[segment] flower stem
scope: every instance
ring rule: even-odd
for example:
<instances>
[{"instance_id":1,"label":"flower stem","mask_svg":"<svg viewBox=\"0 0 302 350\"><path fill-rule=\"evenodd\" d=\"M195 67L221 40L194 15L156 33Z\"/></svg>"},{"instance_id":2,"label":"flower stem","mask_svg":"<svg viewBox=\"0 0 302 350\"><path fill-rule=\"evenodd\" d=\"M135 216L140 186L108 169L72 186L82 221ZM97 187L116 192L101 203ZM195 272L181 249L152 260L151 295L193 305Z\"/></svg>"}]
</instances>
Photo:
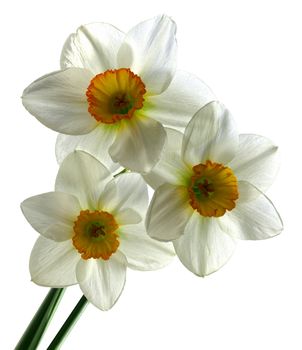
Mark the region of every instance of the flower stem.
<instances>
[{"instance_id":1,"label":"flower stem","mask_svg":"<svg viewBox=\"0 0 302 350\"><path fill-rule=\"evenodd\" d=\"M128 172L128 170L129 169L125 168L118 173L113 176L113 177L117 177L117 176L122 174Z\"/></svg>"},{"instance_id":2,"label":"flower stem","mask_svg":"<svg viewBox=\"0 0 302 350\"><path fill-rule=\"evenodd\" d=\"M47 327L51 320L62 297L64 292L64 288L51 288L31 321L15 348L15 350L33 350L37 349L39 343Z\"/></svg>"},{"instance_id":3,"label":"flower stem","mask_svg":"<svg viewBox=\"0 0 302 350\"><path fill-rule=\"evenodd\" d=\"M57 334L48 347L47 350L54 350L59 349L62 343L69 333L77 321L81 314L84 310L88 303L88 301L84 295L83 295L66 320Z\"/></svg>"}]
</instances>

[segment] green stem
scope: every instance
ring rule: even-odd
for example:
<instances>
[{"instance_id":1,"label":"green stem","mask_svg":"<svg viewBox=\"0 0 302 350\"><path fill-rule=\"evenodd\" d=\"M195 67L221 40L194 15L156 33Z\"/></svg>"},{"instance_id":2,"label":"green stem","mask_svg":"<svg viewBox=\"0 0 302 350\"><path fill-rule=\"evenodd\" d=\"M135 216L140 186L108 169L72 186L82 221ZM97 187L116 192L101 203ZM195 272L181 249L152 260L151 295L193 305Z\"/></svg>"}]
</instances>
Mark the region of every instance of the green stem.
<instances>
[{"instance_id":1,"label":"green stem","mask_svg":"<svg viewBox=\"0 0 302 350\"><path fill-rule=\"evenodd\" d=\"M84 310L88 303L88 301L84 295L83 295L66 320L57 334L48 347L47 350L54 350L59 349L62 344L62 343L69 333L77 321L81 314Z\"/></svg>"},{"instance_id":2,"label":"green stem","mask_svg":"<svg viewBox=\"0 0 302 350\"><path fill-rule=\"evenodd\" d=\"M116 177L117 177L117 176L122 174L128 172L128 170L129 169L125 168L118 173L113 176Z\"/></svg>"},{"instance_id":3,"label":"green stem","mask_svg":"<svg viewBox=\"0 0 302 350\"><path fill-rule=\"evenodd\" d=\"M33 350L37 349L39 343L47 327L50 322L63 295L64 289L62 288L51 288L33 318L15 348L15 350Z\"/></svg>"}]
</instances>

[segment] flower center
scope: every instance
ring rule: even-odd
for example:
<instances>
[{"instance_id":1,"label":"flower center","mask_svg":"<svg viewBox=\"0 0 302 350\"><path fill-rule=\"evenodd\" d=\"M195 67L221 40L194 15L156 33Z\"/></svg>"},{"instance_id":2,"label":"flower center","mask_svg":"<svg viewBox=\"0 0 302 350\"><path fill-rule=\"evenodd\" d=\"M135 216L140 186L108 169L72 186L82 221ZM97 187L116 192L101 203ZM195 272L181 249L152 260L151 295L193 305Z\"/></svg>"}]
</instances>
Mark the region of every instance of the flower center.
<instances>
[{"instance_id":1,"label":"flower center","mask_svg":"<svg viewBox=\"0 0 302 350\"><path fill-rule=\"evenodd\" d=\"M84 210L86 211L81 211L75 222L73 227L74 233L72 240L74 246L78 251L83 259L95 258L96 259L101 258L105 260L108 260L112 254L116 251L119 245L118 235L115 231L118 229L118 225L112 215L104 211L94 211Z\"/></svg>"},{"instance_id":2,"label":"flower center","mask_svg":"<svg viewBox=\"0 0 302 350\"><path fill-rule=\"evenodd\" d=\"M188 189L190 200L190 205L199 212L200 215L208 217L219 217L224 215L227 210L231 210L236 206L235 201L239 198L237 179L231 169L218 163L213 163L209 160L204 164L199 164L193 167L192 169L194 173L191 179L191 183Z\"/></svg>"},{"instance_id":3,"label":"flower center","mask_svg":"<svg viewBox=\"0 0 302 350\"><path fill-rule=\"evenodd\" d=\"M136 110L143 107L144 98L143 97L146 92L145 86L140 77L136 75L129 69L122 68L115 70L108 70L103 73L96 75L91 81L86 92L87 100L89 105L88 110L91 115L98 121L103 123L110 124L116 123L122 119L130 119Z\"/></svg>"}]
</instances>

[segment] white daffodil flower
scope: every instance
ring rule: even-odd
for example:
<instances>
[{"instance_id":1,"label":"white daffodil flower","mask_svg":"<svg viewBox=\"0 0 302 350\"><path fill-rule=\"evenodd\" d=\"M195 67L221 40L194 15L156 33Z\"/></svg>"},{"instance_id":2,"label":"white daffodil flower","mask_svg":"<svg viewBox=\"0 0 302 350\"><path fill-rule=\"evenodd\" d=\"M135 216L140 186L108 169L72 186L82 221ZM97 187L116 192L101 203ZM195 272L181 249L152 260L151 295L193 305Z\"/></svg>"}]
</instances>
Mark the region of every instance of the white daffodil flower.
<instances>
[{"instance_id":1,"label":"white daffodil flower","mask_svg":"<svg viewBox=\"0 0 302 350\"><path fill-rule=\"evenodd\" d=\"M163 125L175 127L185 127L194 113L205 104L214 99L212 92L204 83L193 75L182 71L176 71L176 61L177 47L175 35L177 25L168 17L163 15L148 20L137 25L126 34L109 24L97 23L81 26L75 34L71 34L64 45L61 57L61 70L41 77L26 88L22 97L25 108L41 122L48 127L65 135L59 135L56 150L58 161L61 162L67 154L76 149L87 151L112 168L110 161L119 162L123 167L139 172L148 172L159 160L166 138L166 134Z\"/></svg>"},{"instance_id":2,"label":"white daffodil flower","mask_svg":"<svg viewBox=\"0 0 302 350\"><path fill-rule=\"evenodd\" d=\"M147 232L153 238L164 241L172 241L177 254L182 263L191 271L200 276L205 276L217 270L225 264L233 253L237 239L256 240L269 238L279 234L282 229L282 221L273 204L263 193L273 181L278 168L278 159L277 148L267 139L261 136L248 134L238 135L231 114L218 102L212 102L200 109L188 124L184 134L167 128L168 142L161 160L145 178L156 190L149 207L146 220Z\"/></svg>"},{"instance_id":3,"label":"white daffodil flower","mask_svg":"<svg viewBox=\"0 0 302 350\"><path fill-rule=\"evenodd\" d=\"M125 173L113 178L112 174L98 161L90 155L83 152L74 152L65 158L58 173L54 192L46 193L26 199L21 205L23 213L33 228L41 234L33 248L30 260L30 271L33 282L39 285L53 287L65 287L78 283L86 298L93 304L104 311L110 309L118 299L124 287L127 266L134 269L143 270L152 270L160 268L166 265L174 255L173 248L150 238L146 233L143 223L148 204L147 186L139 174Z\"/></svg>"}]
</instances>

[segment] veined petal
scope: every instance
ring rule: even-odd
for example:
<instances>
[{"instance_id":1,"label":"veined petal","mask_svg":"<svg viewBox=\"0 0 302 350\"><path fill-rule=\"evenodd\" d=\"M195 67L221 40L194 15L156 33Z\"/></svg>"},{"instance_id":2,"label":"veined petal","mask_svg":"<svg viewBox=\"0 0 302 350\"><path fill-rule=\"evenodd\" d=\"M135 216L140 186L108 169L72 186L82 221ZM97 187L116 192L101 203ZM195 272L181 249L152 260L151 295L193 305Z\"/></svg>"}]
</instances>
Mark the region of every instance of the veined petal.
<instances>
[{"instance_id":1,"label":"veined petal","mask_svg":"<svg viewBox=\"0 0 302 350\"><path fill-rule=\"evenodd\" d=\"M171 83L167 89L162 93L160 95L148 96L147 102L148 108L148 114L166 126L185 128L191 119L197 111L211 101L215 100L215 96L208 86L204 82L194 75L186 72L177 70Z\"/></svg>"},{"instance_id":2,"label":"veined petal","mask_svg":"<svg viewBox=\"0 0 302 350\"><path fill-rule=\"evenodd\" d=\"M145 217L148 205L148 190L146 185L143 179L140 174L130 173L125 173L119 175L112 180L106 187L103 193L100 198L99 203L100 208L104 207L114 215L120 211L125 209L130 208L140 214L141 218Z\"/></svg>"},{"instance_id":3,"label":"veined petal","mask_svg":"<svg viewBox=\"0 0 302 350\"><path fill-rule=\"evenodd\" d=\"M242 180L250 182L262 191L266 191L274 181L279 168L279 158L278 147L273 144L270 140L262 136L258 135L243 134L239 136L239 147L235 157L228 165L234 172L238 180Z\"/></svg>"},{"instance_id":4,"label":"veined petal","mask_svg":"<svg viewBox=\"0 0 302 350\"><path fill-rule=\"evenodd\" d=\"M219 218L221 228L227 233L235 238L246 240L257 240L270 238L279 234L283 228L283 223L276 209L270 200L259 190L254 186L247 182L239 181L239 200L236 203L236 208ZM242 192L243 196L240 195Z\"/></svg>"},{"instance_id":5,"label":"veined petal","mask_svg":"<svg viewBox=\"0 0 302 350\"><path fill-rule=\"evenodd\" d=\"M97 122L89 113L86 92L93 74L88 70L77 68L71 68L65 70L52 73L44 76L35 81L24 90L22 100L24 107L43 124L49 128L61 133L75 135L85 134L96 128Z\"/></svg>"},{"instance_id":6,"label":"veined petal","mask_svg":"<svg viewBox=\"0 0 302 350\"><path fill-rule=\"evenodd\" d=\"M80 256L73 246L71 240L69 240L62 242L57 242L45 238L41 235L37 240L33 248L30 259L30 264L29 264L32 281L39 285L57 288L66 287L77 283L76 274L76 266L80 258Z\"/></svg>"},{"instance_id":7,"label":"veined petal","mask_svg":"<svg viewBox=\"0 0 302 350\"><path fill-rule=\"evenodd\" d=\"M117 68L117 54L121 44L123 41L125 34L110 24L102 23L94 23L85 25L78 28L76 33L70 35L66 41L61 54L61 68L74 67L79 67L88 69L96 75L109 69L113 69Z\"/></svg>"},{"instance_id":8,"label":"veined petal","mask_svg":"<svg viewBox=\"0 0 302 350\"><path fill-rule=\"evenodd\" d=\"M175 35L176 31L176 24L168 16L161 15L138 24L127 33L123 43L118 53L118 63L120 67L130 67L132 71L139 75L146 86L147 90L149 94L159 94L167 88L173 78L176 68L176 63L177 47Z\"/></svg>"},{"instance_id":9,"label":"veined petal","mask_svg":"<svg viewBox=\"0 0 302 350\"><path fill-rule=\"evenodd\" d=\"M101 310L109 310L117 301L123 289L126 278L126 273L127 261L124 255L117 250L107 261L100 259L93 259L85 260L81 259L78 264L76 271L77 279L82 291L87 299L90 302Z\"/></svg>"},{"instance_id":10,"label":"veined petal","mask_svg":"<svg viewBox=\"0 0 302 350\"><path fill-rule=\"evenodd\" d=\"M193 212L192 208L189 204L189 200L187 188L170 184L164 184L157 189L154 194L147 213L146 220L146 226L148 235L160 241L170 241L179 238L184 232L186 224Z\"/></svg>"},{"instance_id":11,"label":"veined petal","mask_svg":"<svg viewBox=\"0 0 302 350\"><path fill-rule=\"evenodd\" d=\"M150 238L147 234L143 223L136 225L127 225L122 227L119 232L120 242L120 251L126 256L128 263L128 267L138 270L155 270L163 267L167 265L175 255L172 243L163 243Z\"/></svg>"},{"instance_id":12,"label":"veined petal","mask_svg":"<svg viewBox=\"0 0 302 350\"><path fill-rule=\"evenodd\" d=\"M221 103L215 101L208 104L199 110L191 120L186 128L182 146L182 155L184 160L189 164L195 165L196 164L203 163L209 160L219 163L226 164L233 159L237 151L239 138L236 129L234 121L229 112Z\"/></svg>"},{"instance_id":13,"label":"veined petal","mask_svg":"<svg viewBox=\"0 0 302 350\"><path fill-rule=\"evenodd\" d=\"M120 129L114 142L110 148L109 153L114 161L118 162L123 166L133 171L144 173L149 172L155 164L159 161L166 138L166 134L162 125L156 121L146 117L135 115L131 120L122 120Z\"/></svg>"},{"instance_id":14,"label":"veined petal","mask_svg":"<svg viewBox=\"0 0 302 350\"><path fill-rule=\"evenodd\" d=\"M60 134L58 135L56 145L56 154L57 160L60 165L66 156L76 150L87 152L96 158L108 168L112 172L118 171L122 167L117 163L113 162L108 152L109 148L113 143L115 139L117 131L116 127L110 125L102 124L97 126L94 130L89 133L85 135L79 135L75 136Z\"/></svg>"},{"instance_id":15,"label":"veined petal","mask_svg":"<svg viewBox=\"0 0 302 350\"><path fill-rule=\"evenodd\" d=\"M99 198L98 204L98 208L104 211L110 212L110 213L114 215L114 208L116 207L117 199L117 188L115 178L112 179L112 180L108 182L104 188L104 189Z\"/></svg>"},{"instance_id":16,"label":"veined petal","mask_svg":"<svg viewBox=\"0 0 302 350\"><path fill-rule=\"evenodd\" d=\"M194 212L185 228L185 234L173 242L176 253L185 267L198 276L206 276L216 271L226 263L232 255L235 248L235 241L228 235L222 231L218 222L217 218L206 218L201 216L198 212Z\"/></svg>"},{"instance_id":17,"label":"veined petal","mask_svg":"<svg viewBox=\"0 0 302 350\"><path fill-rule=\"evenodd\" d=\"M106 185L113 177L106 167L92 156L82 151L75 151L65 158L59 170L56 180L56 191L66 192L77 197L80 203L82 209L87 209L94 210L98 209L98 200Z\"/></svg>"},{"instance_id":18,"label":"veined petal","mask_svg":"<svg viewBox=\"0 0 302 350\"><path fill-rule=\"evenodd\" d=\"M114 216L118 224L121 225L137 224L141 222L142 220L142 219L141 215L134 210L130 208L126 208L119 211Z\"/></svg>"},{"instance_id":19,"label":"veined petal","mask_svg":"<svg viewBox=\"0 0 302 350\"><path fill-rule=\"evenodd\" d=\"M151 171L144 176L144 178L149 185L155 189L165 183L168 183L176 185L186 185L188 179L191 175L192 171L183 161L181 157L181 146L183 135L182 133L173 129L165 128L167 135L167 140L163 150L161 158L159 162L153 167Z\"/></svg>"},{"instance_id":20,"label":"veined petal","mask_svg":"<svg viewBox=\"0 0 302 350\"><path fill-rule=\"evenodd\" d=\"M51 192L35 196L27 199L21 203L21 208L25 217L34 229L47 238L57 241L64 241L71 238L73 231L73 224L81 209L78 199L72 195L66 193L56 192Z\"/></svg>"}]
</instances>

